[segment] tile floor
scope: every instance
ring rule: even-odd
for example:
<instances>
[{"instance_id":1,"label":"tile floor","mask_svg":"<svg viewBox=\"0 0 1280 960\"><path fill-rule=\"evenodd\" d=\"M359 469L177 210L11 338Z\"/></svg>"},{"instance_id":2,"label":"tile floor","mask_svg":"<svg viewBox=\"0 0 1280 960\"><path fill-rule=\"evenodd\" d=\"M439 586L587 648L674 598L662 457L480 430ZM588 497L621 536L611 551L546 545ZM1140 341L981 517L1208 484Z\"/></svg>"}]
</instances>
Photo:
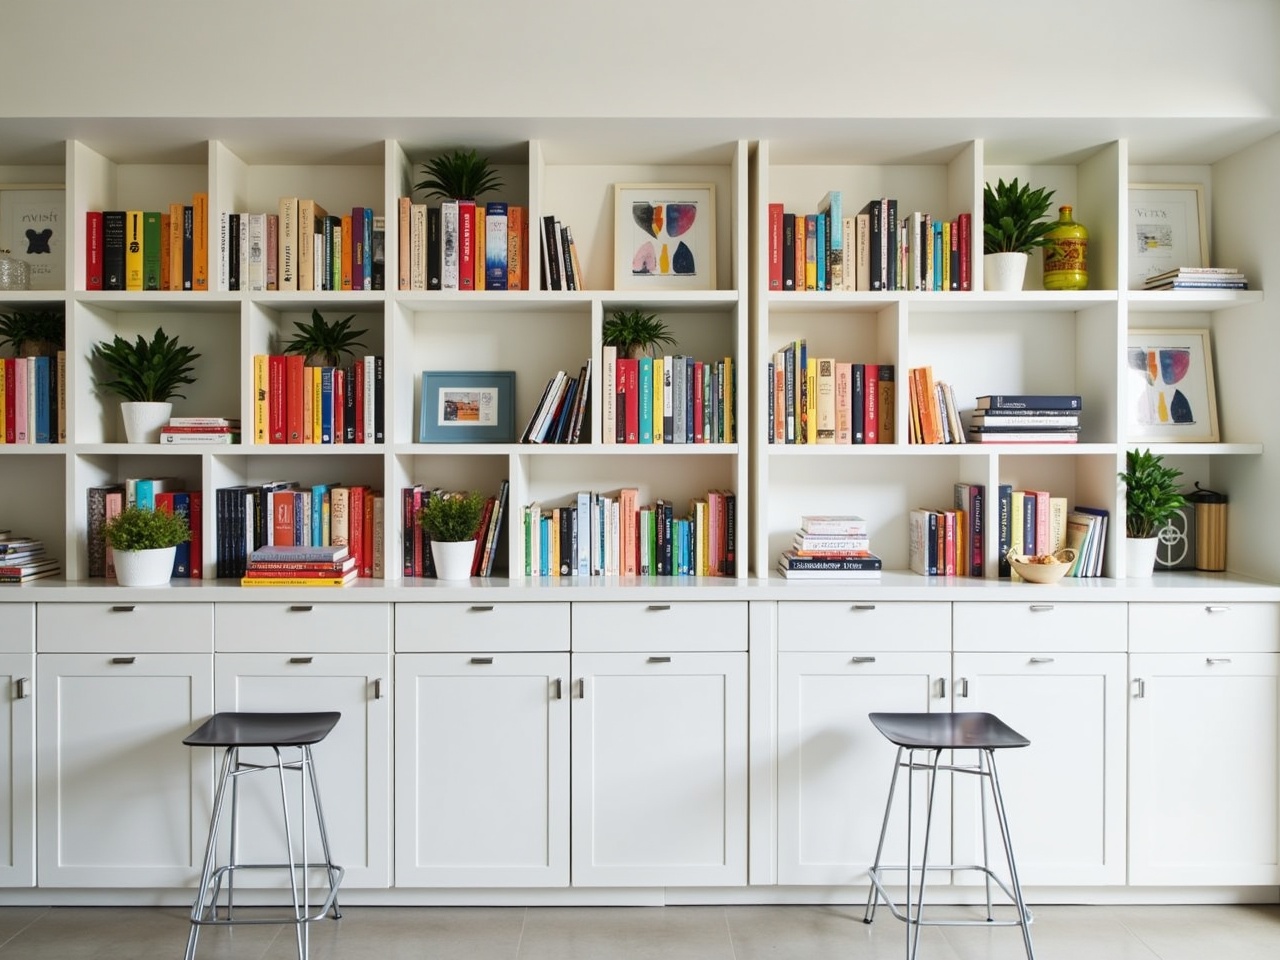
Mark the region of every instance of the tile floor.
<instances>
[{"instance_id":1,"label":"tile floor","mask_svg":"<svg viewBox=\"0 0 1280 960\"><path fill-rule=\"evenodd\" d=\"M751 906L458 908L448 907L347 907L341 921L324 920L312 926L310 956L316 960L648 960L878 960L904 957L905 927L883 912L870 927L861 923L861 908L841 906ZM1272 960L1280 955L1280 906L1039 906L1032 929L1038 960ZM183 908L0 907L0 960L175 960L183 955L188 927ZM1018 930L937 927L923 930L920 960L1015 960L1025 956ZM296 954L292 927L206 928L196 956L202 960L287 960Z\"/></svg>"}]
</instances>

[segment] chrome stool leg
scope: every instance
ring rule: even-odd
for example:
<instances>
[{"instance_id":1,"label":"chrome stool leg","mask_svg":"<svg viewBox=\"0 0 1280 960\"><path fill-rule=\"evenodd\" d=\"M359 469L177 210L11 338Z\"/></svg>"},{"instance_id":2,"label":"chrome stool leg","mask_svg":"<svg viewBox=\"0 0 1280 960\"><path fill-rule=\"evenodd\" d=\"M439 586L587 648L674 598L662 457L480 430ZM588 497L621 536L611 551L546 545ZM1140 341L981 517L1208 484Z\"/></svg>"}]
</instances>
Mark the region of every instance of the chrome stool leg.
<instances>
[{"instance_id":1,"label":"chrome stool leg","mask_svg":"<svg viewBox=\"0 0 1280 960\"><path fill-rule=\"evenodd\" d=\"M886 834L892 808L898 775L901 767L903 748L899 747L896 755L878 843L874 862L872 868L867 872L871 881L866 908L864 915L864 923L873 923L875 910L878 903L877 890L877 884Z\"/></svg>"},{"instance_id":2,"label":"chrome stool leg","mask_svg":"<svg viewBox=\"0 0 1280 960\"><path fill-rule=\"evenodd\" d=\"M214 868L218 830L228 782L233 779L231 775L234 748L228 748L224 755L222 769L215 796L201 877L196 898L191 911L191 926L184 960L193 960L195 954L202 920L204 915ZM217 893L215 889L213 902L207 907L216 918L216 899Z\"/></svg>"},{"instance_id":3,"label":"chrome stool leg","mask_svg":"<svg viewBox=\"0 0 1280 960\"><path fill-rule=\"evenodd\" d=\"M988 759L992 789L993 802L1000 828L1010 877L1010 883L1018 915L1018 925L1021 929L1028 960L1034 960L1034 953L1030 931L1030 918L1023 895L1014 857L1003 796L996 770L993 751Z\"/></svg>"},{"instance_id":4,"label":"chrome stool leg","mask_svg":"<svg viewBox=\"0 0 1280 960\"><path fill-rule=\"evenodd\" d=\"M312 794L317 814L317 825L325 861L327 875L332 898L332 919L340 919L342 915L338 904L337 889L339 877L335 876L336 871L330 849L325 816L322 808L321 797L314 759L310 746L305 746L305 750L308 761Z\"/></svg>"}]
</instances>

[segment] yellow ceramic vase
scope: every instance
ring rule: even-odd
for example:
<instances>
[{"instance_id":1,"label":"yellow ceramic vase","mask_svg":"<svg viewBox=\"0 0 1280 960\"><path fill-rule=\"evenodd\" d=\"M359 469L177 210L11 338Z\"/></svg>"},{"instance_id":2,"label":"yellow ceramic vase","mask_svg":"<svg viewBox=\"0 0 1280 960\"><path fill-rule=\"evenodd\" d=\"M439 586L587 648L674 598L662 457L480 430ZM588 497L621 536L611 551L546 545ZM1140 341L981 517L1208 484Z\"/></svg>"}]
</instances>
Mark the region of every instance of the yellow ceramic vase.
<instances>
[{"instance_id":1,"label":"yellow ceramic vase","mask_svg":"<svg viewBox=\"0 0 1280 960\"><path fill-rule=\"evenodd\" d=\"M1051 242L1044 247L1043 272L1043 285L1046 290L1083 290L1088 288L1087 257L1088 231L1084 226L1073 221L1071 205L1062 205L1060 209L1060 217L1053 229L1047 235Z\"/></svg>"}]
</instances>

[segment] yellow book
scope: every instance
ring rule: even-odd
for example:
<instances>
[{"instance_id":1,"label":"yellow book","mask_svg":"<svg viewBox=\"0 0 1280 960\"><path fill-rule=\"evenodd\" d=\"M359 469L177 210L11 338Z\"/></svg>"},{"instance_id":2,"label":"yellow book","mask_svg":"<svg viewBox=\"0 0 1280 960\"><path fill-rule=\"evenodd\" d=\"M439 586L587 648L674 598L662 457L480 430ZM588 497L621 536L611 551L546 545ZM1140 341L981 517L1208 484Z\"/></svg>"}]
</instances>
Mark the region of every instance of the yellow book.
<instances>
[{"instance_id":1,"label":"yellow book","mask_svg":"<svg viewBox=\"0 0 1280 960\"><path fill-rule=\"evenodd\" d=\"M726 443L734 443L736 436L736 429L734 405L734 380L733 361L731 357L725 356L724 361L724 372L722 389L723 412L722 429L723 435L722 440Z\"/></svg>"},{"instance_id":2,"label":"yellow book","mask_svg":"<svg viewBox=\"0 0 1280 960\"><path fill-rule=\"evenodd\" d=\"M268 396L269 374L268 370L269 360L267 354L256 354L253 358L254 400L254 444L269 444L269 403Z\"/></svg>"},{"instance_id":3,"label":"yellow book","mask_svg":"<svg viewBox=\"0 0 1280 960\"><path fill-rule=\"evenodd\" d=\"M817 414L816 410L817 400L817 359L811 357L806 360L806 408L804 421L806 428L806 444L817 444Z\"/></svg>"},{"instance_id":4,"label":"yellow book","mask_svg":"<svg viewBox=\"0 0 1280 960\"><path fill-rule=\"evenodd\" d=\"M171 291L182 291L183 273L183 229L184 205L180 203L171 203L169 207L168 219L169 235L168 257L169 261L168 276L169 283L167 289Z\"/></svg>"},{"instance_id":5,"label":"yellow book","mask_svg":"<svg viewBox=\"0 0 1280 960\"><path fill-rule=\"evenodd\" d=\"M340 290L353 290L353 275L352 254L355 248L353 229L353 220L351 214L346 214L341 217L342 247L340 261Z\"/></svg>"},{"instance_id":6,"label":"yellow book","mask_svg":"<svg viewBox=\"0 0 1280 960\"><path fill-rule=\"evenodd\" d=\"M652 440L655 445L664 443L663 432L664 404L665 400L664 377L664 357L658 356L653 358L653 419Z\"/></svg>"},{"instance_id":7,"label":"yellow book","mask_svg":"<svg viewBox=\"0 0 1280 960\"><path fill-rule=\"evenodd\" d=\"M548 554L549 558L549 569L545 573L557 578L561 575L560 559L560 508L552 508L548 532L549 540Z\"/></svg>"},{"instance_id":8,"label":"yellow book","mask_svg":"<svg viewBox=\"0 0 1280 960\"><path fill-rule=\"evenodd\" d=\"M320 367L307 368L309 375L310 417L308 421L311 429L309 442L316 443L322 443L322 371Z\"/></svg>"},{"instance_id":9,"label":"yellow book","mask_svg":"<svg viewBox=\"0 0 1280 960\"><path fill-rule=\"evenodd\" d=\"M143 210L128 210L125 214L125 289L129 291L143 291Z\"/></svg>"},{"instance_id":10,"label":"yellow book","mask_svg":"<svg viewBox=\"0 0 1280 960\"><path fill-rule=\"evenodd\" d=\"M198 192L193 195L193 279L192 290L205 291L209 289L208 275L209 245L209 225L208 192Z\"/></svg>"},{"instance_id":11,"label":"yellow book","mask_svg":"<svg viewBox=\"0 0 1280 960\"><path fill-rule=\"evenodd\" d=\"M942 224L942 241L941 245L942 261L942 279L941 290L946 291L950 290L950 258L949 254L951 241L951 223L945 220ZM1015 573L1014 578L1019 579Z\"/></svg>"},{"instance_id":12,"label":"yellow book","mask_svg":"<svg viewBox=\"0 0 1280 960\"><path fill-rule=\"evenodd\" d=\"M474 240L474 253L473 268L474 290L482 291L486 288L485 279L486 239L485 208L483 203L477 203L475 206L473 236Z\"/></svg>"},{"instance_id":13,"label":"yellow book","mask_svg":"<svg viewBox=\"0 0 1280 960\"><path fill-rule=\"evenodd\" d=\"M241 580L241 586L249 587L254 586L268 586L341 587L353 582L358 578L353 574L342 577L281 577L257 578L250 576L244 576Z\"/></svg>"},{"instance_id":14,"label":"yellow book","mask_svg":"<svg viewBox=\"0 0 1280 960\"><path fill-rule=\"evenodd\" d=\"M1023 553L1025 548L1024 539L1024 525L1025 521L1024 498L1025 492L1020 490L1013 490L1011 500L1009 537L1011 550L1019 554ZM1022 579L1015 569L1011 574L1011 580L1018 581Z\"/></svg>"}]
</instances>

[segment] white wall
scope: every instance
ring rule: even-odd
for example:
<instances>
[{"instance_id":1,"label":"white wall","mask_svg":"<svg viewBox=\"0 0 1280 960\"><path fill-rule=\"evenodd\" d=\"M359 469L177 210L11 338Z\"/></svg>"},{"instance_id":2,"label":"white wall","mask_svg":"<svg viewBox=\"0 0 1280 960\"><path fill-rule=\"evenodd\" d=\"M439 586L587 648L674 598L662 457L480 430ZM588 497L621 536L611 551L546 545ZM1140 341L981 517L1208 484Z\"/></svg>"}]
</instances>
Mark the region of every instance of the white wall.
<instances>
[{"instance_id":1,"label":"white wall","mask_svg":"<svg viewBox=\"0 0 1280 960\"><path fill-rule=\"evenodd\" d=\"M1280 6L1275 0L1082 0L1060 5L1036 0L702 0L359 0L213 0L64 0L4 4L0 81L7 115L21 117L147 116L660 117L1170 117L1273 117L1280 114Z\"/></svg>"}]
</instances>

